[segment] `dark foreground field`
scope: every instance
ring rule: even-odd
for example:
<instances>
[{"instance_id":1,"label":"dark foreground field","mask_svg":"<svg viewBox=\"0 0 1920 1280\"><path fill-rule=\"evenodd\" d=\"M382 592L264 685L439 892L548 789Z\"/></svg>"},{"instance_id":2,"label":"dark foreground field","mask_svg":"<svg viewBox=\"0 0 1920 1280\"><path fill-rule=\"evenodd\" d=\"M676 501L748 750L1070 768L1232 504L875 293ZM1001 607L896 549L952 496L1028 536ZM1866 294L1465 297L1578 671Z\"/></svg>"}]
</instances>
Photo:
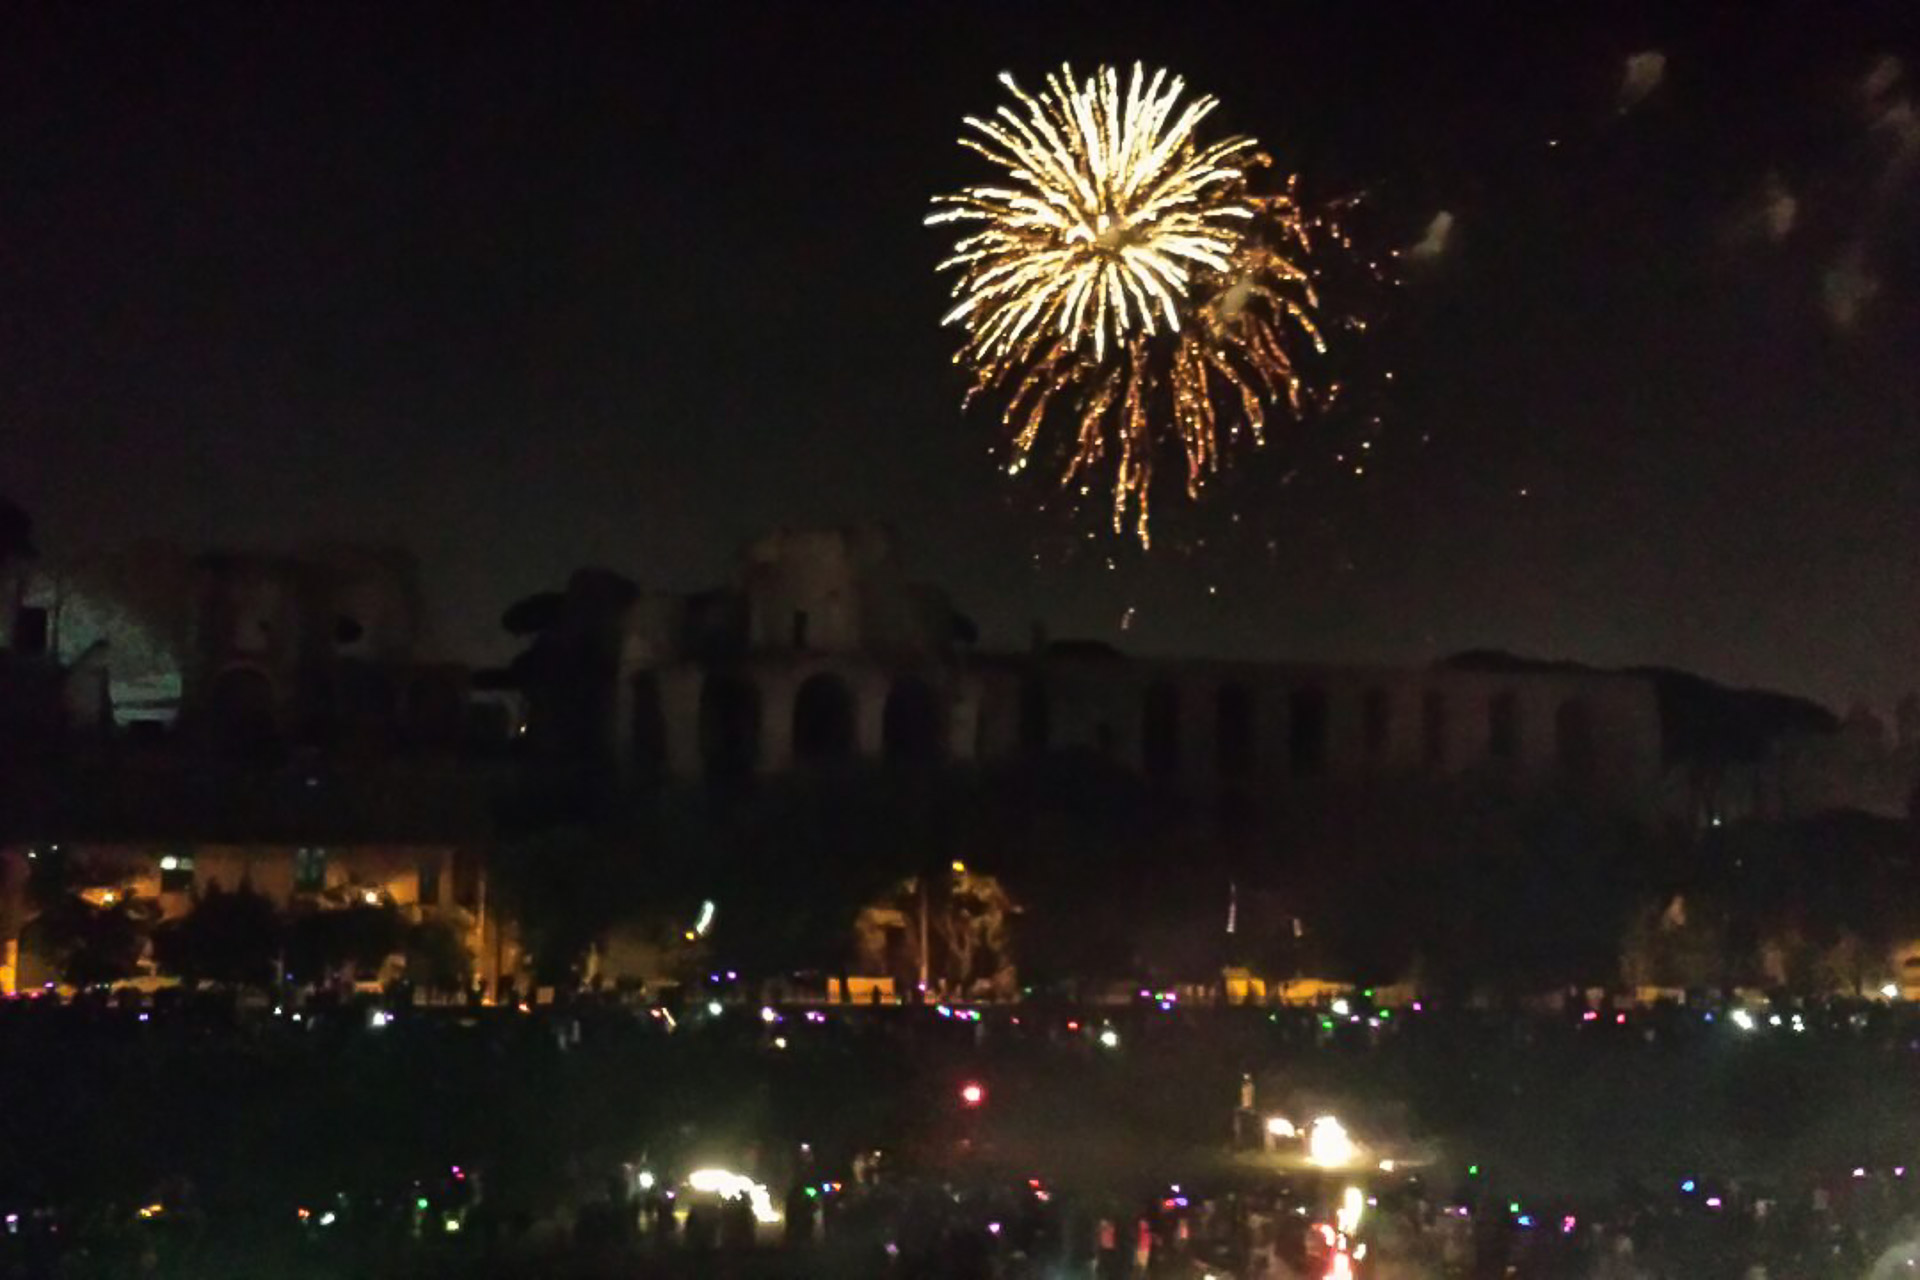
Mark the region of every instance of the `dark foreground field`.
<instances>
[{"instance_id":1,"label":"dark foreground field","mask_svg":"<svg viewBox=\"0 0 1920 1280\"><path fill-rule=\"evenodd\" d=\"M1802 1024L1744 1030L1700 1012L1521 1019L1404 1011L1374 1025L1299 1013L987 1010L979 1023L917 1010L764 1017L754 1003L665 1021L636 1011L407 1013L376 1029L362 1010L291 1016L35 1008L12 1004L0 1018L0 1208L23 1217L0 1247L16 1274L249 1276L832 1275L830 1258L741 1253L691 1261L593 1230L595 1207L641 1166L750 1168L783 1195L808 1144L808 1177L844 1179L854 1153L880 1147L899 1177L1041 1180L1088 1205L1123 1204L1174 1182L1260 1178L1266 1160L1229 1151L1243 1072L1258 1079L1258 1112L1331 1108L1402 1162L1418 1158L1434 1191L1578 1201L1695 1178L1786 1186L1920 1159L1920 1027L1895 1010L1806 1012ZM987 1090L978 1109L958 1099L967 1080ZM1110 1021L1117 1046L1096 1036Z\"/></svg>"}]
</instances>

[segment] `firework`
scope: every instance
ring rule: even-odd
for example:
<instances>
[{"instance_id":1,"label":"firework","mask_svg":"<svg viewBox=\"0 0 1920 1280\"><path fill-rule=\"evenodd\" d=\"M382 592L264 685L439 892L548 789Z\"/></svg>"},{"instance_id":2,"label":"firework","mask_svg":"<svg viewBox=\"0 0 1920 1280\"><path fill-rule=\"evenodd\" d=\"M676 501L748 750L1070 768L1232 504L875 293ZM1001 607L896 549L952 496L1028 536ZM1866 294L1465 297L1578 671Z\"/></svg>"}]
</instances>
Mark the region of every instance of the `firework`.
<instances>
[{"instance_id":1,"label":"firework","mask_svg":"<svg viewBox=\"0 0 1920 1280\"><path fill-rule=\"evenodd\" d=\"M1338 230L1302 209L1290 178L1277 193L1255 194L1248 175L1270 162L1248 136L1203 144L1197 132L1217 101L1204 95L1182 105L1183 80L1136 64L1126 81L1110 66L1081 81L1065 66L1034 96L1002 77L1017 106L1002 105L992 118L968 118L961 143L1003 171L1003 181L936 198L928 225L962 224L963 234L939 269L954 273L953 306L943 320L965 331L956 359L974 375L968 398L998 398L1011 439L1011 473L1029 466L1050 420L1071 423L1060 482L1090 493L1095 472L1110 463L1114 531L1131 519L1143 545L1148 539L1149 494L1157 452L1178 443L1191 498L1221 463L1221 435L1264 440L1267 408L1282 399L1297 413L1304 397L1293 353L1301 340L1323 352L1317 297L1305 262L1318 235Z\"/></svg>"}]
</instances>

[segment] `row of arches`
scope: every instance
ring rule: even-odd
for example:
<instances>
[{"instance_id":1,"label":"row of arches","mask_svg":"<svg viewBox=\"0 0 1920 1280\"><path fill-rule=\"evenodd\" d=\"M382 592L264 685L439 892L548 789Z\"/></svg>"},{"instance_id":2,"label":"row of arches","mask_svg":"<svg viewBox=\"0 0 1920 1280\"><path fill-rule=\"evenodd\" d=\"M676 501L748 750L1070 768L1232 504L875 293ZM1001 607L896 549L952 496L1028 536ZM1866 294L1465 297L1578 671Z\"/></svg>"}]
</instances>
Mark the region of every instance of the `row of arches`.
<instances>
[{"instance_id":1,"label":"row of arches","mask_svg":"<svg viewBox=\"0 0 1920 1280\"><path fill-rule=\"evenodd\" d=\"M1213 769L1224 781L1249 777L1262 765L1258 700L1252 687L1226 682L1212 690ZM1331 766L1332 702L1327 691L1314 685L1288 691L1284 701L1284 767L1291 776L1306 778L1324 775ZM1140 766L1147 776L1166 780L1181 773L1184 750L1181 688L1170 681L1158 681L1145 688L1140 709ZM1576 696L1562 699L1555 708L1552 757L1557 768L1571 778L1591 776L1597 756L1593 710L1588 700ZM1523 755L1521 706L1516 692L1503 689L1484 701L1484 761L1495 766L1517 766ZM1445 691L1427 690L1418 703L1418 762L1435 771L1455 765L1449 754L1457 745L1452 718L1455 709ZM1395 751L1398 708L1391 690L1375 687L1362 692L1359 709L1359 746L1366 764L1383 764ZM1021 690L1021 745L1031 752L1052 747L1052 709L1045 684L1032 680Z\"/></svg>"},{"instance_id":2,"label":"row of arches","mask_svg":"<svg viewBox=\"0 0 1920 1280\"><path fill-rule=\"evenodd\" d=\"M744 675L716 670L702 680L697 727L702 776L722 782L745 780L761 767L765 749L766 709L760 686ZM804 680L794 693L789 724L793 763L805 767L821 767L849 761L860 754L857 699L847 680L832 672L818 672ZM888 763L906 765L936 764L946 757L947 719L940 695L929 681L907 674L892 681L882 711L880 755ZM651 672L635 677L631 739L633 764L642 776L664 774L667 763L667 723L659 685Z\"/></svg>"}]
</instances>

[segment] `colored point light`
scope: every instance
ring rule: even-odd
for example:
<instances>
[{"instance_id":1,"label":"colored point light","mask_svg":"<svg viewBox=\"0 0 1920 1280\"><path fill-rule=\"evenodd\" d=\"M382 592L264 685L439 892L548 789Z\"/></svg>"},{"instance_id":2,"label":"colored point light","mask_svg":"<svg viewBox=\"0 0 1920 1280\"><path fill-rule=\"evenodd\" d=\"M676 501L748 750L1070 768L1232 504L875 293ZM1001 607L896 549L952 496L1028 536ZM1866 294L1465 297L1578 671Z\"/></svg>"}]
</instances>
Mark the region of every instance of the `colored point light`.
<instances>
[{"instance_id":1,"label":"colored point light","mask_svg":"<svg viewBox=\"0 0 1920 1280\"><path fill-rule=\"evenodd\" d=\"M968 1082L960 1088L960 1098L964 1105L970 1108L977 1108L985 1102L986 1092L983 1086L977 1082Z\"/></svg>"}]
</instances>

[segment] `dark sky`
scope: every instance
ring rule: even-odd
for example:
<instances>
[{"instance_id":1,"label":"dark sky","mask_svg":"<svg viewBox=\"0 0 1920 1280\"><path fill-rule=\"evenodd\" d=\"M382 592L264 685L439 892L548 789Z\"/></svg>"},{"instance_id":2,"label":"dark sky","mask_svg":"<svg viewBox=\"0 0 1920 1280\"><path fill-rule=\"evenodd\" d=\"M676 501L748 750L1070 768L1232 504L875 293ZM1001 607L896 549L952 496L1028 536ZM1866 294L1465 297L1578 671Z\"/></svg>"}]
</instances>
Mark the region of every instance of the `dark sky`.
<instances>
[{"instance_id":1,"label":"dark sky","mask_svg":"<svg viewBox=\"0 0 1920 1280\"><path fill-rule=\"evenodd\" d=\"M1486 645L1603 663L1663 662L1848 703L1920 686L1920 7L1896 4L1559 5L875 3L6 7L0 34L0 488L30 509L51 552L157 534L197 545L398 539L421 555L444 649L493 656L501 606L590 562L669 589L718 581L740 543L770 524L874 518L897 524L914 573L947 584L993 642L1024 645L1030 620L1144 651L1405 661ZM1225 103L1210 127L1255 134L1319 194L1364 193L1374 244L1411 245L1441 208L1457 218L1445 254L1408 274L1362 364L1396 374L1364 476L1350 472L1356 425L1335 416L1292 431L1190 521L1169 501L1165 544L1147 557L1033 505L1042 490L996 472L991 418L961 416L925 200L982 172L954 144L960 115L997 106L1002 68L1032 83L1061 58L1164 63ZM1617 109L1628 54L1664 51L1665 78L1629 111Z\"/></svg>"}]
</instances>

